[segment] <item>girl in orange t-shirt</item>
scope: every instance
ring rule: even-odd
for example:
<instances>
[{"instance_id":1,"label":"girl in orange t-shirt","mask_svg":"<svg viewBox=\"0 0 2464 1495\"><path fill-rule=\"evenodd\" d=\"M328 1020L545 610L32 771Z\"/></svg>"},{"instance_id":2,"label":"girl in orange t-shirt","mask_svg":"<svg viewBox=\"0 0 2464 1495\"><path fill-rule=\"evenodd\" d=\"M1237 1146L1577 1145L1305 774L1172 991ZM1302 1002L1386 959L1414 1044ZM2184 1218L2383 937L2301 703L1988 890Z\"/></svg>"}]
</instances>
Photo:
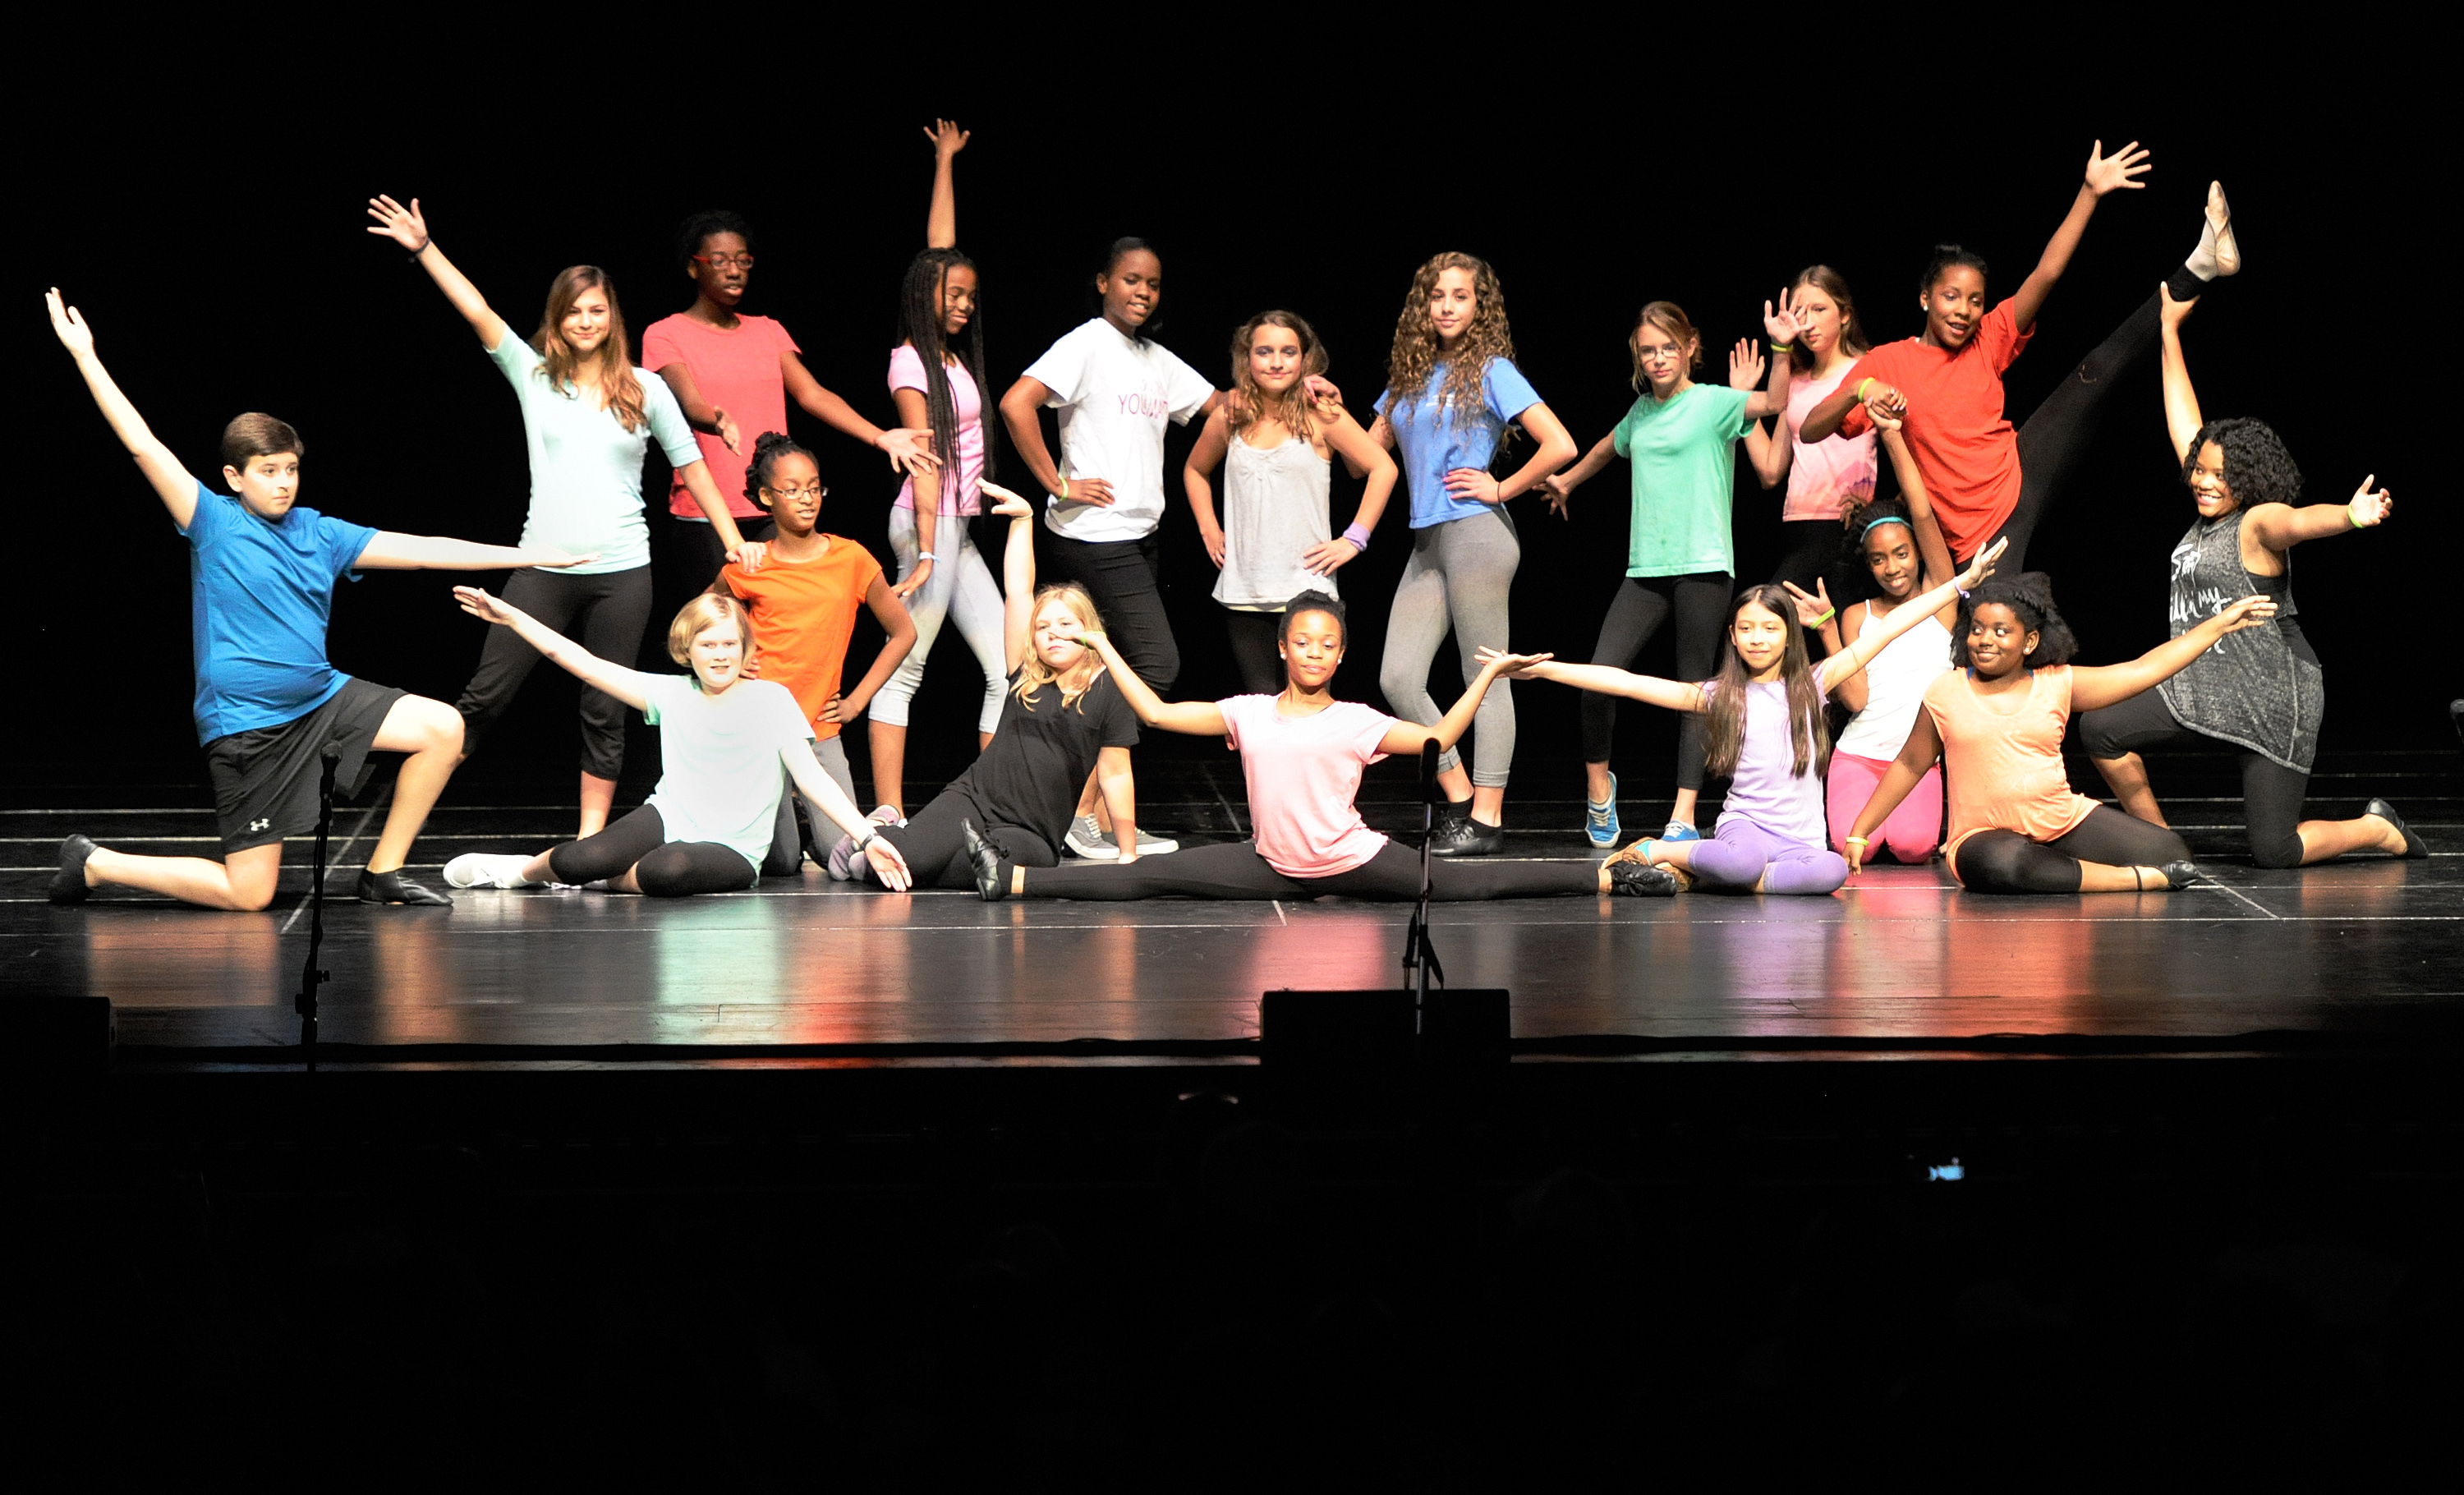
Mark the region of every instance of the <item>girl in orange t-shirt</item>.
<instances>
[{"instance_id":1,"label":"girl in orange t-shirt","mask_svg":"<svg viewBox=\"0 0 2464 1495\"><path fill-rule=\"evenodd\" d=\"M1967 667L1934 680L1902 751L1858 817L1845 849L1852 872L1859 867L1868 840L1939 758L1946 762L1951 826L1945 856L1964 888L1978 892L2042 893L2176 890L2200 876L2178 834L2100 804L2070 789L2059 745L2071 713L2112 705L2150 689L2183 670L2228 633L2272 621L2276 604L2264 596L2246 597L2132 663L2108 667L2071 667L2076 640L2054 606L2049 580L2038 572L1979 585L1965 607L1965 628L1955 631L1953 663Z\"/></svg>"},{"instance_id":2,"label":"girl in orange t-shirt","mask_svg":"<svg viewBox=\"0 0 2464 1495\"><path fill-rule=\"evenodd\" d=\"M826 774L853 800L854 788L842 733L904 660L917 636L914 626L876 560L854 540L817 532L825 488L811 454L781 433L764 432L754 445L745 483L747 496L771 512L778 525L762 569L754 573L731 562L709 589L732 594L749 605L761 644L758 664L759 677L786 686L814 728L815 755ZM853 689L841 692L845 660L859 606L869 606L888 637L868 671ZM781 797L778 848L796 845L797 833L790 797ZM875 812L875 820L896 820L894 810Z\"/></svg>"}]
</instances>

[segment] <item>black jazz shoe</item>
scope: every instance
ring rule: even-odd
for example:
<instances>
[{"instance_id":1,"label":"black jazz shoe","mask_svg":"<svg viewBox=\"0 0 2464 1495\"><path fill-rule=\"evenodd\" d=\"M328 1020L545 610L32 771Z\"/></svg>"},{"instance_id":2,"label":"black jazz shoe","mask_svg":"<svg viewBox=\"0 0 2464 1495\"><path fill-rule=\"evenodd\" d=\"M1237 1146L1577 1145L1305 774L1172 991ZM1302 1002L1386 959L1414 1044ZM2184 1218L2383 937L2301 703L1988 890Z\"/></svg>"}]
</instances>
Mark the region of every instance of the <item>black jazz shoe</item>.
<instances>
[{"instance_id":1,"label":"black jazz shoe","mask_svg":"<svg viewBox=\"0 0 2464 1495\"><path fill-rule=\"evenodd\" d=\"M1675 895L1683 886L1677 874L1668 868L1637 861L1614 863L1610 868L1611 883L1610 890L1612 895L1637 897L1666 897Z\"/></svg>"},{"instance_id":2,"label":"black jazz shoe","mask_svg":"<svg viewBox=\"0 0 2464 1495\"><path fill-rule=\"evenodd\" d=\"M1441 857L1463 857L1495 855L1506 849L1502 827L1479 823L1466 812L1449 810L1434 826L1430 834L1429 849L1432 855Z\"/></svg>"},{"instance_id":3,"label":"black jazz shoe","mask_svg":"<svg viewBox=\"0 0 2464 1495\"><path fill-rule=\"evenodd\" d=\"M363 868L357 884L357 897L364 903L452 908L452 900L448 896L410 881L400 868L383 873L374 873Z\"/></svg>"},{"instance_id":4,"label":"black jazz shoe","mask_svg":"<svg viewBox=\"0 0 2464 1495\"><path fill-rule=\"evenodd\" d=\"M2165 864L2155 869L2163 875L2163 882L2154 889L2144 888L2140 890L2164 890L2168 891L2185 890L2207 877L2206 871L2191 861L2183 860Z\"/></svg>"},{"instance_id":5,"label":"black jazz shoe","mask_svg":"<svg viewBox=\"0 0 2464 1495\"><path fill-rule=\"evenodd\" d=\"M980 835L971 822L962 820L965 850L977 890L984 901L1001 901L1008 894L1007 880L1002 876L1001 852Z\"/></svg>"},{"instance_id":6,"label":"black jazz shoe","mask_svg":"<svg viewBox=\"0 0 2464 1495\"><path fill-rule=\"evenodd\" d=\"M55 904L74 904L85 901L91 890L85 880L84 873L87 861L98 846L90 838L80 833L73 833L62 840L57 860L58 869L48 890L48 900Z\"/></svg>"},{"instance_id":7,"label":"black jazz shoe","mask_svg":"<svg viewBox=\"0 0 2464 1495\"><path fill-rule=\"evenodd\" d=\"M2431 853L2426 844L2417 834L2413 833L2392 806L2382 799L2372 799L2365 807L2365 814L2384 819L2399 832L2405 842L2405 849L2397 855L2402 859L2427 858ZM66 850L64 846L63 862L65 867ZM55 892L54 901L59 901Z\"/></svg>"}]
</instances>

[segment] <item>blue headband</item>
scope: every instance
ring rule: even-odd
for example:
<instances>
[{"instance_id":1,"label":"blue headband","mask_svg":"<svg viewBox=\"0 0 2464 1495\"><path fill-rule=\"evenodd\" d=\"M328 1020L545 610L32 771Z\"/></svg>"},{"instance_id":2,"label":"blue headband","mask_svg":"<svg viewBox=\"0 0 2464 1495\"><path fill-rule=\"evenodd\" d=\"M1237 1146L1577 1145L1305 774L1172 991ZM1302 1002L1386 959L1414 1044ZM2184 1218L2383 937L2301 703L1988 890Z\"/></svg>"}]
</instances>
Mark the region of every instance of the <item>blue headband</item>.
<instances>
[{"instance_id":1,"label":"blue headband","mask_svg":"<svg viewBox=\"0 0 2464 1495\"><path fill-rule=\"evenodd\" d=\"M1869 522L1860 534L1869 534L1872 529L1881 525L1894 523L1909 525L1908 519L1896 516L1884 516Z\"/></svg>"}]
</instances>

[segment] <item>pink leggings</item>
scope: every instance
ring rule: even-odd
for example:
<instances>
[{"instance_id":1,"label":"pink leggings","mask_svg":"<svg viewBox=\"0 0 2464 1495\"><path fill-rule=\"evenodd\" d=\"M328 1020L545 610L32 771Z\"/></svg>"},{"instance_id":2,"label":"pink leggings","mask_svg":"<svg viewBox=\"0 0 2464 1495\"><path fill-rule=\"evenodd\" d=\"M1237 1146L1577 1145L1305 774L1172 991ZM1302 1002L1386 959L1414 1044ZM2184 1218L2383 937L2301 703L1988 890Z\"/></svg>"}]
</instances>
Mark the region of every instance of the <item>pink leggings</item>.
<instances>
[{"instance_id":1,"label":"pink leggings","mask_svg":"<svg viewBox=\"0 0 2464 1495\"><path fill-rule=\"evenodd\" d=\"M1940 762L1935 763L1870 839L1866 860L1874 863L1886 855L1905 865L1925 863L1941 844L1944 800ZM1842 852L1857 819L1891 766L1888 762L1835 752L1831 758L1826 789L1827 819L1833 846Z\"/></svg>"}]
</instances>

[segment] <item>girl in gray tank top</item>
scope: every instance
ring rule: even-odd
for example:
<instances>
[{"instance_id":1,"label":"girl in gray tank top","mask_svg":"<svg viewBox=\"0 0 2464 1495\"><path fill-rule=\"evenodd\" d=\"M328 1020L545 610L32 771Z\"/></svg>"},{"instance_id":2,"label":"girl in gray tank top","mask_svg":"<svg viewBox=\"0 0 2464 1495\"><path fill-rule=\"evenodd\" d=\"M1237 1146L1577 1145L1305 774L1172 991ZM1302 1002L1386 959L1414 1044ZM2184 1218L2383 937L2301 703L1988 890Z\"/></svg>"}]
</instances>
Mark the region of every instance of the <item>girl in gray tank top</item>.
<instances>
[{"instance_id":1,"label":"girl in gray tank top","mask_svg":"<svg viewBox=\"0 0 2464 1495\"><path fill-rule=\"evenodd\" d=\"M2199 516L2173 552L2167 625L2176 638L2244 596L2262 593L2277 603L2276 624L2233 632L2155 691L2079 718L2081 739L2124 810L2145 822L2166 824L2148 783L2142 753L2163 745L2239 748L2252 858L2262 868L2300 867L2356 851L2381 850L2402 857L2426 856L2427 846L2385 800L2371 799L2361 816L2341 822L2299 818L2324 708L2323 671L2301 630L2289 583L2289 551L2299 543L2385 522L2392 498L2365 478L2347 504L2297 505L2301 475L2277 435L2263 423L2246 419L2203 420L2184 360L2179 327L2196 301L2177 301L2167 290L2162 297L2161 336L2166 418Z\"/></svg>"},{"instance_id":2,"label":"girl in gray tank top","mask_svg":"<svg viewBox=\"0 0 2464 1495\"><path fill-rule=\"evenodd\" d=\"M1336 594L1333 572L1362 553L1397 478L1395 461L1333 401L1311 403L1306 382L1326 369L1326 352L1306 320L1289 312L1268 311L1248 319L1232 340L1233 391L1208 418L1184 469L1185 488L1210 556L1221 572L1212 596L1227 609L1227 632L1246 693L1281 693L1286 683L1277 643L1285 603L1306 590ZM1353 523L1339 536L1332 535L1330 508L1331 460L1338 451L1365 473L1366 484ZM1224 465L1223 515L1218 522L1210 474Z\"/></svg>"}]
</instances>

